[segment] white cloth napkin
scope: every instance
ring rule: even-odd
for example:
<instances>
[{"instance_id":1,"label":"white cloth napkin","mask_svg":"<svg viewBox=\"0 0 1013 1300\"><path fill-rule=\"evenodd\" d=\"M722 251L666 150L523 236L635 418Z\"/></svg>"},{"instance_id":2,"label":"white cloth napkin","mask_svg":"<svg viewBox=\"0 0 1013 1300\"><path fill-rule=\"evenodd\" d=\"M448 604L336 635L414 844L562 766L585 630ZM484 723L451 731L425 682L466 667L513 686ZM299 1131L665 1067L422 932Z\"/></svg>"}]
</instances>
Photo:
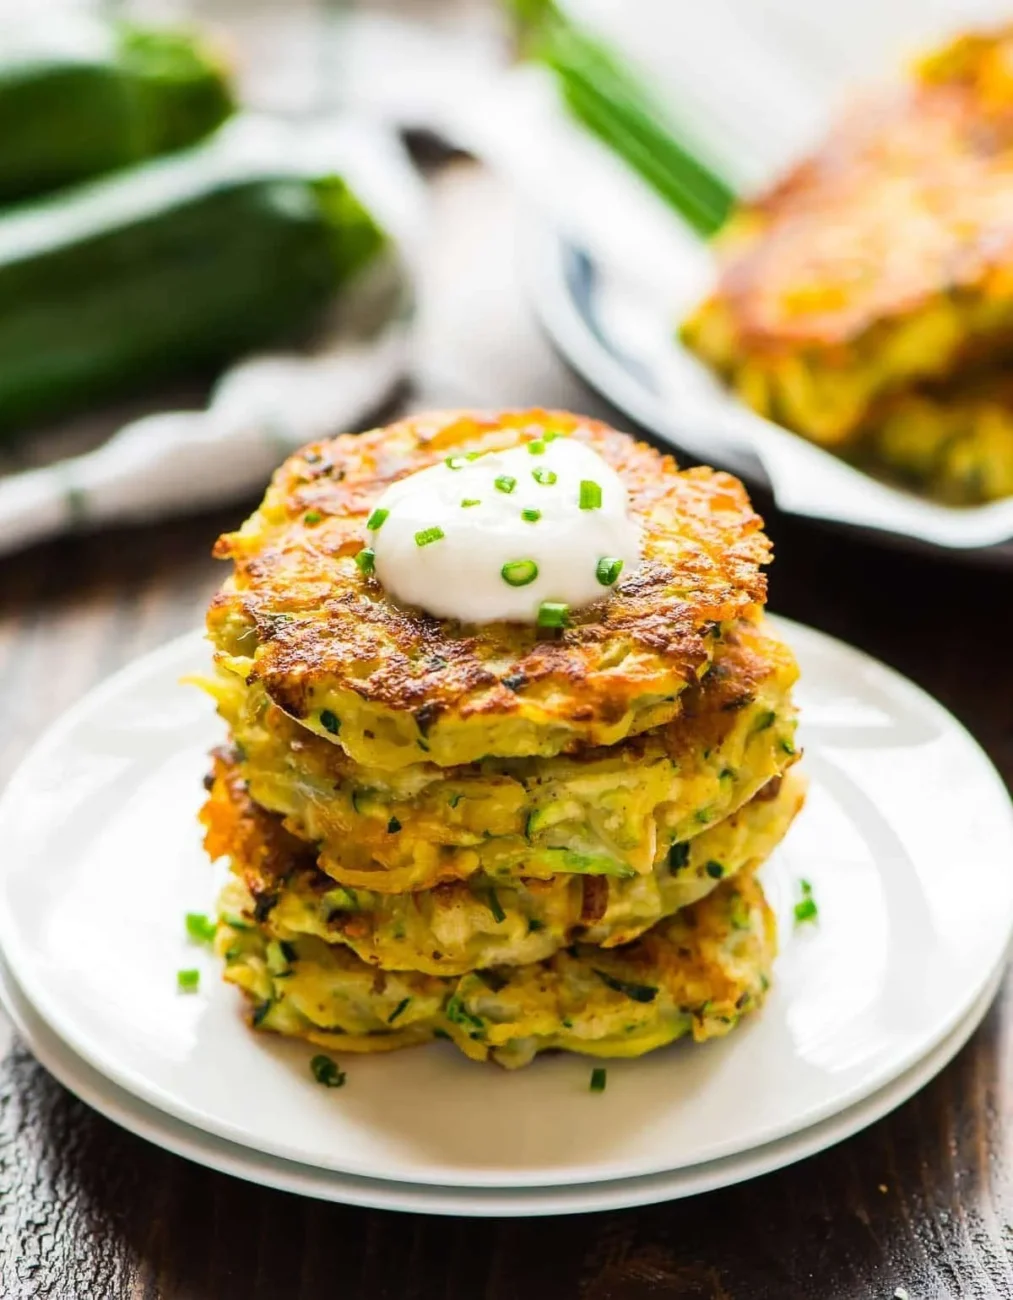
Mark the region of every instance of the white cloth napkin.
<instances>
[{"instance_id":1,"label":"white cloth napkin","mask_svg":"<svg viewBox=\"0 0 1013 1300\"><path fill-rule=\"evenodd\" d=\"M251 358L231 368L218 382L204 411L168 411L132 421L94 451L0 477L0 555L62 531L117 522L150 521L172 514L190 512L257 492L288 453L312 439L361 426L405 377L409 363L413 275L425 218L425 188L393 131L358 119L344 117L317 121L298 129L298 148L329 158L390 234L393 247L344 294L324 350L316 354L278 353ZM236 122L235 130L278 131L278 148L292 149L292 129L263 118Z\"/></svg>"}]
</instances>

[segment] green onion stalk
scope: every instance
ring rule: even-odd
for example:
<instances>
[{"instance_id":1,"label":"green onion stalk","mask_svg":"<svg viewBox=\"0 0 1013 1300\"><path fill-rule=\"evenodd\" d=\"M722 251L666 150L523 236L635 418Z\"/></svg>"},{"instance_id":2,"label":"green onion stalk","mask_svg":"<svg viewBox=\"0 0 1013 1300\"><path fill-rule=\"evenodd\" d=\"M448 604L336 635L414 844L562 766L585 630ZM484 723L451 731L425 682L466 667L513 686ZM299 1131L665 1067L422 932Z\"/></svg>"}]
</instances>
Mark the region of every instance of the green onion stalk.
<instances>
[{"instance_id":1,"label":"green onion stalk","mask_svg":"<svg viewBox=\"0 0 1013 1300\"><path fill-rule=\"evenodd\" d=\"M553 0L508 0L519 22L524 56L547 67L555 75L564 101L572 115L629 165L699 234L709 238L723 226L737 198L731 185L681 143L679 129L664 106L642 82L637 73L608 46L568 18Z\"/></svg>"}]
</instances>

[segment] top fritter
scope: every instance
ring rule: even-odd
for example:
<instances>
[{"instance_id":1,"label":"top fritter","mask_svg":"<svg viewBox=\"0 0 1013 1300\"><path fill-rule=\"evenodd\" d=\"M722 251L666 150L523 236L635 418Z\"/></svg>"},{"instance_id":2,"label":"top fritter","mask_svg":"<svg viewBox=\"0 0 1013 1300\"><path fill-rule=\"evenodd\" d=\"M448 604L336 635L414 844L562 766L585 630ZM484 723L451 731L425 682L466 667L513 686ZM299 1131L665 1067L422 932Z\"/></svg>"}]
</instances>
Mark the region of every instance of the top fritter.
<instances>
[{"instance_id":1,"label":"top fritter","mask_svg":"<svg viewBox=\"0 0 1013 1300\"><path fill-rule=\"evenodd\" d=\"M306 448L279 468L261 506L238 532L221 537L214 552L236 568L209 610L208 625L220 669L261 684L269 697L307 728L340 744L355 761L387 769L428 761L449 767L486 757L549 756L586 744L608 745L675 717L682 689L705 674L723 625L756 611L764 600L769 544L740 482L728 475L701 468L680 472L672 459L604 425L564 413L537 410L493 415L429 414L360 435L346 435ZM601 578L602 598L562 614L556 627L517 622L472 623L443 619L397 601L378 581L370 547L378 502L392 483L439 463L542 442L546 435L571 438L596 452L623 483L640 540L640 560Z\"/></svg>"}]
</instances>

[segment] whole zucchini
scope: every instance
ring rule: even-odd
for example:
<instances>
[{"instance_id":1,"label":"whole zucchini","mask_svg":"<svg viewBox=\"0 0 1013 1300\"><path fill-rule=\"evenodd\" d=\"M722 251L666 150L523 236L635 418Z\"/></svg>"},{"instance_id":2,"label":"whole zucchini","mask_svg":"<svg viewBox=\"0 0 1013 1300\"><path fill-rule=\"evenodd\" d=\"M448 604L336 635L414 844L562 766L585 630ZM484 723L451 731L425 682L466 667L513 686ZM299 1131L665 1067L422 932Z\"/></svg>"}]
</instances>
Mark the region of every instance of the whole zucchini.
<instances>
[{"instance_id":1,"label":"whole zucchini","mask_svg":"<svg viewBox=\"0 0 1013 1300\"><path fill-rule=\"evenodd\" d=\"M151 29L79 15L47 15L45 21L29 17L15 26L0 26L0 203L33 196L192 144L211 132L233 111L234 104L225 69L216 52L199 36L188 32Z\"/></svg>"},{"instance_id":2,"label":"whole zucchini","mask_svg":"<svg viewBox=\"0 0 1013 1300\"><path fill-rule=\"evenodd\" d=\"M305 333L319 318L341 284L380 249L385 236L336 172L334 138L328 131L239 116L201 146L15 210L0 218L0 426L7 427L77 410L98 399L134 391L183 372L207 371L246 350Z\"/></svg>"}]
</instances>

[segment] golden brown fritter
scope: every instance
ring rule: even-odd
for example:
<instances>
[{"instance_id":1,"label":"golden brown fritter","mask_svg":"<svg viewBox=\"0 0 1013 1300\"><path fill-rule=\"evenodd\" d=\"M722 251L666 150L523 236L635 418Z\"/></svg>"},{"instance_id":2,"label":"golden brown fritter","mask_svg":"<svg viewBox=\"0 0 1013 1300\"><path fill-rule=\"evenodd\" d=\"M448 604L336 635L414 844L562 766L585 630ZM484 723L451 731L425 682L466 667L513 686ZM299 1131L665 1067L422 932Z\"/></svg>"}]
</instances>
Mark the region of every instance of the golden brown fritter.
<instances>
[{"instance_id":1,"label":"golden brown fritter","mask_svg":"<svg viewBox=\"0 0 1013 1300\"><path fill-rule=\"evenodd\" d=\"M704 468L679 472L672 459L597 422L562 413L536 410L488 415L452 413L421 416L361 435L347 435L307 448L279 468L263 504L240 531L220 538L215 554L233 561L234 573L209 611L208 624L220 667L262 687L279 707L361 763L389 770L427 759L442 766L471 762L486 756L554 755L581 743L610 744L676 716L681 691L701 675L713 656L717 630L763 603L769 544L738 480ZM619 580L610 597L572 614L572 625L551 640L523 624L460 625L399 605L354 564L371 508L389 484L454 452L500 450L535 438L551 428L589 443L622 477L644 537L644 563Z\"/></svg>"},{"instance_id":2,"label":"golden brown fritter","mask_svg":"<svg viewBox=\"0 0 1013 1300\"><path fill-rule=\"evenodd\" d=\"M268 701L259 685L248 688L226 674L210 684L234 740L239 768L260 806L285 816L289 831L317 845L319 867L342 885L391 893L422 889L482 872L493 879L547 878L564 871L621 876L650 873L675 841L689 838L737 807L794 760L795 713L791 693L798 669L790 649L763 626L741 621L725 631L704 682L687 690L679 719L611 746L547 758L493 759L452 769L421 763L390 772L358 766L340 748L309 733Z\"/></svg>"},{"instance_id":3,"label":"golden brown fritter","mask_svg":"<svg viewBox=\"0 0 1013 1300\"><path fill-rule=\"evenodd\" d=\"M242 884L234 879L223 893L216 949L225 960L225 978L239 986L250 1000L253 1025L344 1052L387 1051L440 1037L449 1038L468 1056L514 1068L528 1064L540 1050L560 1049L604 1057L635 1057L688 1035L699 1041L726 1034L765 998L776 948L775 921L757 881L745 871L696 904L659 923L636 942L609 951L578 943L545 961L443 979L416 972L379 972L345 948L308 935L290 942L269 939Z\"/></svg>"},{"instance_id":4,"label":"golden brown fritter","mask_svg":"<svg viewBox=\"0 0 1013 1300\"><path fill-rule=\"evenodd\" d=\"M1013 338L1013 27L995 33L961 38L923 61L909 79L854 107L832 131L822 147L758 200L743 206L721 236L722 268L716 290L683 327L683 340L728 379L746 402L765 415L830 447L853 445L876 420L879 399L918 382L948 376L971 361L1006 353Z\"/></svg>"},{"instance_id":5,"label":"golden brown fritter","mask_svg":"<svg viewBox=\"0 0 1013 1300\"><path fill-rule=\"evenodd\" d=\"M253 915L268 938L290 942L308 934L351 948L363 961L386 970L412 970L437 975L465 975L469 970L542 961L575 940L608 948L631 942L664 917L703 898L724 880L765 860L787 832L804 799L805 781L796 771L773 779L746 805L661 858L650 875L623 879L563 873L543 880L520 877L500 883L482 875L410 894L390 894L338 886L314 865L308 846L286 834L279 819L256 806L233 764L219 754L211 791L202 813L209 855L229 858L231 869L249 891Z\"/></svg>"}]
</instances>

